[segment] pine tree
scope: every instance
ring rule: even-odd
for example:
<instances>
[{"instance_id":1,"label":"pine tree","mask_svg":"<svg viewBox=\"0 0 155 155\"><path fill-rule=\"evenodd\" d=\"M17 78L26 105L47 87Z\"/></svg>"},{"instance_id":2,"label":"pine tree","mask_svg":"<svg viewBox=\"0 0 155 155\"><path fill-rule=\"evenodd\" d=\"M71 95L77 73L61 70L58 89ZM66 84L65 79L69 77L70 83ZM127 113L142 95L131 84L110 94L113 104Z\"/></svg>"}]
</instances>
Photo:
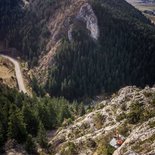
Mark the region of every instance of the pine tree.
<instances>
[{"instance_id":1,"label":"pine tree","mask_svg":"<svg viewBox=\"0 0 155 155\"><path fill-rule=\"evenodd\" d=\"M60 124L64 121L65 117L66 119L71 117L70 111L69 110L68 105L66 105L65 103L61 105L61 108L58 118L59 125Z\"/></svg>"},{"instance_id":2,"label":"pine tree","mask_svg":"<svg viewBox=\"0 0 155 155\"><path fill-rule=\"evenodd\" d=\"M5 138L4 140L4 132L2 123L0 121L0 150L2 145L3 147L4 142Z\"/></svg>"},{"instance_id":3,"label":"pine tree","mask_svg":"<svg viewBox=\"0 0 155 155\"><path fill-rule=\"evenodd\" d=\"M26 102L23 106L22 111L26 125L26 128L28 132L29 133L36 136L37 134L39 123L37 116L36 116L34 111L33 111L32 107L30 107Z\"/></svg>"},{"instance_id":4,"label":"pine tree","mask_svg":"<svg viewBox=\"0 0 155 155\"><path fill-rule=\"evenodd\" d=\"M8 125L8 138L15 139L20 143L24 142L25 141L27 136L26 125L24 122L24 118L23 115L19 109L15 106L15 105L11 107L10 112L9 120Z\"/></svg>"},{"instance_id":5,"label":"pine tree","mask_svg":"<svg viewBox=\"0 0 155 155\"><path fill-rule=\"evenodd\" d=\"M46 148L47 146L47 140L46 131L41 121L39 124L38 136L37 134L38 143L39 143L41 147Z\"/></svg>"},{"instance_id":6,"label":"pine tree","mask_svg":"<svg viewBox=\"0 0 155 155\"><path fill-rule=\"evenodd\" d=\"M86 112L85 113L85 108L83 103L82 102L79 106L78 112L79 114L79 116L83 116Z\"/></svg>"},{"instance_id":7,"label":"pine tree","mask_svg":"<svg viewBox=\"0 0 155 155\"><path fill-rule=\"evenodd\" d=\"M28 153L35 153L36 151L36 145L34 140L33 139L32 135L28 135L25 145L25 149L26 149Z\"/></svg>"}]
</instances>

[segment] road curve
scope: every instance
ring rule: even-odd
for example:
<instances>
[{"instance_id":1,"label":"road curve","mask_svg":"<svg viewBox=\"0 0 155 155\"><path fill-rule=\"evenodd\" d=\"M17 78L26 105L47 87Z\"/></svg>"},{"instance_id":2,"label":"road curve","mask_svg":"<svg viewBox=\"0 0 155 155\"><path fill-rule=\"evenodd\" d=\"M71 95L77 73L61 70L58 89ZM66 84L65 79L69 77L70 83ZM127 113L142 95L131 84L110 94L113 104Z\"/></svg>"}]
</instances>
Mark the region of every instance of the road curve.
<instances>
[{"instance_id":1,"label":"road curve","mask_svg":"<svg viewBox=\"0 0 155 155\"><path fill-rule=\"evenodd\" d=\"M1 54L0 55L0 56L7 59L13 63L15 67L15 72L18 85L19 89L20 92L27 93L24 83L23 77L22 74L19 63L18 62L18 61L8 56Z\"/></svg>"}]
</instances>

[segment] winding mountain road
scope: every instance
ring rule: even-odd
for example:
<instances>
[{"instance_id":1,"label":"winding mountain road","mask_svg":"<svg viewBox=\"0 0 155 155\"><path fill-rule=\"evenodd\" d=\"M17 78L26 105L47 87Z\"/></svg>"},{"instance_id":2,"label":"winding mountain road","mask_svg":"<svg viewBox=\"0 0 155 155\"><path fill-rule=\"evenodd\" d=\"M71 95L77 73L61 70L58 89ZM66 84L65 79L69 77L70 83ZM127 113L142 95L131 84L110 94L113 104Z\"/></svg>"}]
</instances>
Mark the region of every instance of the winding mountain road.
<instances>
[{"instance_id":1,"label":"winding mountain road","mask_svg":"<svg viewBox=\"0 0 155 155\"><path fill-rule=\"evenodd\" d=\"M7 59L13 63L15 67L15 72L18 85L19 89L20 92L27 93L24 83L23 77L22 74L19 63L18 62L18 61L8 56L1 54L0 55L0 56Z\"/></svg>"}]
</instances>

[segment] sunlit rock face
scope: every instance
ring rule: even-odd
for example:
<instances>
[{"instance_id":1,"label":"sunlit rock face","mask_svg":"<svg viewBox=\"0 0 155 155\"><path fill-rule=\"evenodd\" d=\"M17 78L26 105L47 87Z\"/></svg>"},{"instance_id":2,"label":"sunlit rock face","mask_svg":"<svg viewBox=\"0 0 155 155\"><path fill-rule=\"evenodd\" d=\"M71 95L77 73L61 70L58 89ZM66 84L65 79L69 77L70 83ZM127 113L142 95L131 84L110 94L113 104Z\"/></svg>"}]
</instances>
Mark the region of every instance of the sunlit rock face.
<instances>
[{"instance_id":1,"label":"sunlit rock face","mask_svg":"<svg viewBox=\"0 0 155 155\"><path fill-rule=\"evenodd\" d=\"M71 26L68 31L68 37L69 41L72 41L73 40L72 33L72 26Z\"/></svg>"},{"instance_id":2,"label":"sunlit rock face","mask_svg":"<svg viewBox=\"0 0 155 155\"><path fill-rule=\"evenodd\" d=\"M92 38L96 40L97 40L99 36L99 32L98 21L96 16L90 4L86 3L82 5L79 12L77 16L77 18L83 20L86 24L87 29L90 31L91 35Z\"/></svg>"},{"instance_id":3,"label":"sunlit rock face","mask_svg":"<svg viewBox=\"0 0 155 155\"><path fill-rule=\"evenodd\" d=\"M135 86L126 86L118 91L115 95L114 93L110 99L104 100L99 103L95 104L93 111L85 115L76 119L70 124L62 127L61 129L57 130L56 134L51 138L49 143L53 146L57 155L62 155L62 151L67 150L69 145L65 145L69 142L72 142L75 146L77 152L76 153L80 155L99 155L102 153L98 152L98 146L95 150L93 145L88 145L93 142L94 142L99 146L97 142L101 142L106 140L106 143L111 145L110 142L114 137L114 132L117 128L123 137L125 137L123 144L114 151L113 155L155 155L155 123L155 116L151 115L146 119L137 123L132 124L128 122L129 115L135 111L132 108L134 103L139 104L143 107L143 111L137 113L138 116L141 112L146 116L146 111L150 112L152 108L154 112L154 105L155 104L151 105L152 100L155 93L155 87L151 88L147 86L143 89L138 88ZM128 117L125 117L120 120L117 118L123 114ZM99 149L105 147L102 142ZM125 131L124 129L128 129L123 134L120 130Z\"/></svg>"}]
</instances>

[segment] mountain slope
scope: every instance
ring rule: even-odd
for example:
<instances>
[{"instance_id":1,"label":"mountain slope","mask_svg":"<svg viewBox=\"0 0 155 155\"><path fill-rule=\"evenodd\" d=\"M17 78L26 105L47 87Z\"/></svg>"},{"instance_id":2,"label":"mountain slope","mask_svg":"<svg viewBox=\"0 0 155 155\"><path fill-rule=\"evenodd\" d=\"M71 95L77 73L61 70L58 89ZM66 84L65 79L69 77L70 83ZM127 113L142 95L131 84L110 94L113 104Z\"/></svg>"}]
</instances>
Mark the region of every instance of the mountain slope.
<instances>
[{"instance_id":1,"label":"mountain slope","mask_svg":"<svg viewBox=\"0 0 155 155\"><path fill-rule=\"evenodd\" d=\"M8 46L15 47L20 51L21 56L29 62L29 66L34 69L34 73L42 87L51 95L58 96L63 96L69 100L90 97L103 92L113 92L126 85L135 85L143 87L147 84L151 85L154 84L155 74L154 70L155 66L154 60L155 58L155 29L151 22L143 16L141 12L137 10L123 0L69 0L65 1L45 0L32 0L25 6L19 1L15 1L15 8L10 9L22 12L21 16L9 16L12 20L16 17L18 22L10 24L11 26L16 28L13 32L9 32L0 39L8 41ZM1 10L2 10L7 6L2 3ZM7 13L2 15L1 18L6 17ZM7 0L8 4L11 2Z\"/></svg>"},{"instance_id":2,"label":"mountain slope","mask_svg":"<svg viewBox=\"0 0 155 155\"><path fill-rule=\"evenodd\" d=\"M123 86L135 84L142 87L146 84L154 84L154 57L155 57L154 50L155 49L154 45L155 41L154 37L155 31L149 20L144 17L140 12L122 0L112 1L105 0L99 1L89 1L97 19L97 23L99 30L99 37L97 41L90 36L90 32L85 26L86 22L76 21L74 24L72 32L73 36L73 41L70 42L67 37L60 43L61 45L56 52L54 59L55 64L50 73L47 84L47 89L50 94L66 96L66 98L71 99L87 96L92 96L101 92L110 92L118 89ZM84 15L87 11L87 8L85 8Z\"/></svg>"},{"instance_id":3,"label":"mountain slope","mask_svg":"<svg viewBox=\"0 0 155 155\"><path fill-rule=\"evenodd\" d=\"M74 112L75 110L72 104L63 98L53 98L47 97L41 98L33 96L33 97L28 96L27 94L21 93L14 89L10 89L10 88L0 83L0 104L1 108L0 113L0 154L25 154L39 154L39 150L40 148L48 150L47 140L46 133L47 130L54 130L62 125L63 121L66 119L72 119L76 116Z\"/></svg>"},{"instance_id":4,"label":"mountain slope","mask_svg":"<svg viewBox=\"0 0 155 155\"><path fill-rule=\"evenodd\" d=\"M121 89L117 94L113 95L110 99L102 101L100 104L97 104L95 110L79 118L69 125L59 129L56 133L52 138L50 143L55 155L57 153L61 155L75 154L82 155L86 154L101 155L101 154L108 155L108 154L119 155L121 154L126 155L132 154L136 155L143 154L147 155L150 154L154 154L155 136L155 130L154 126L155 124L154 101L155 88L151 88L147 87L145 89L141 89L134 87L126 87ZM117 150L110 146L110 142L115 135L116 129L120 134L125 137L125 141L120 148L119 146Z\"/></svg>"}]
</instances>

